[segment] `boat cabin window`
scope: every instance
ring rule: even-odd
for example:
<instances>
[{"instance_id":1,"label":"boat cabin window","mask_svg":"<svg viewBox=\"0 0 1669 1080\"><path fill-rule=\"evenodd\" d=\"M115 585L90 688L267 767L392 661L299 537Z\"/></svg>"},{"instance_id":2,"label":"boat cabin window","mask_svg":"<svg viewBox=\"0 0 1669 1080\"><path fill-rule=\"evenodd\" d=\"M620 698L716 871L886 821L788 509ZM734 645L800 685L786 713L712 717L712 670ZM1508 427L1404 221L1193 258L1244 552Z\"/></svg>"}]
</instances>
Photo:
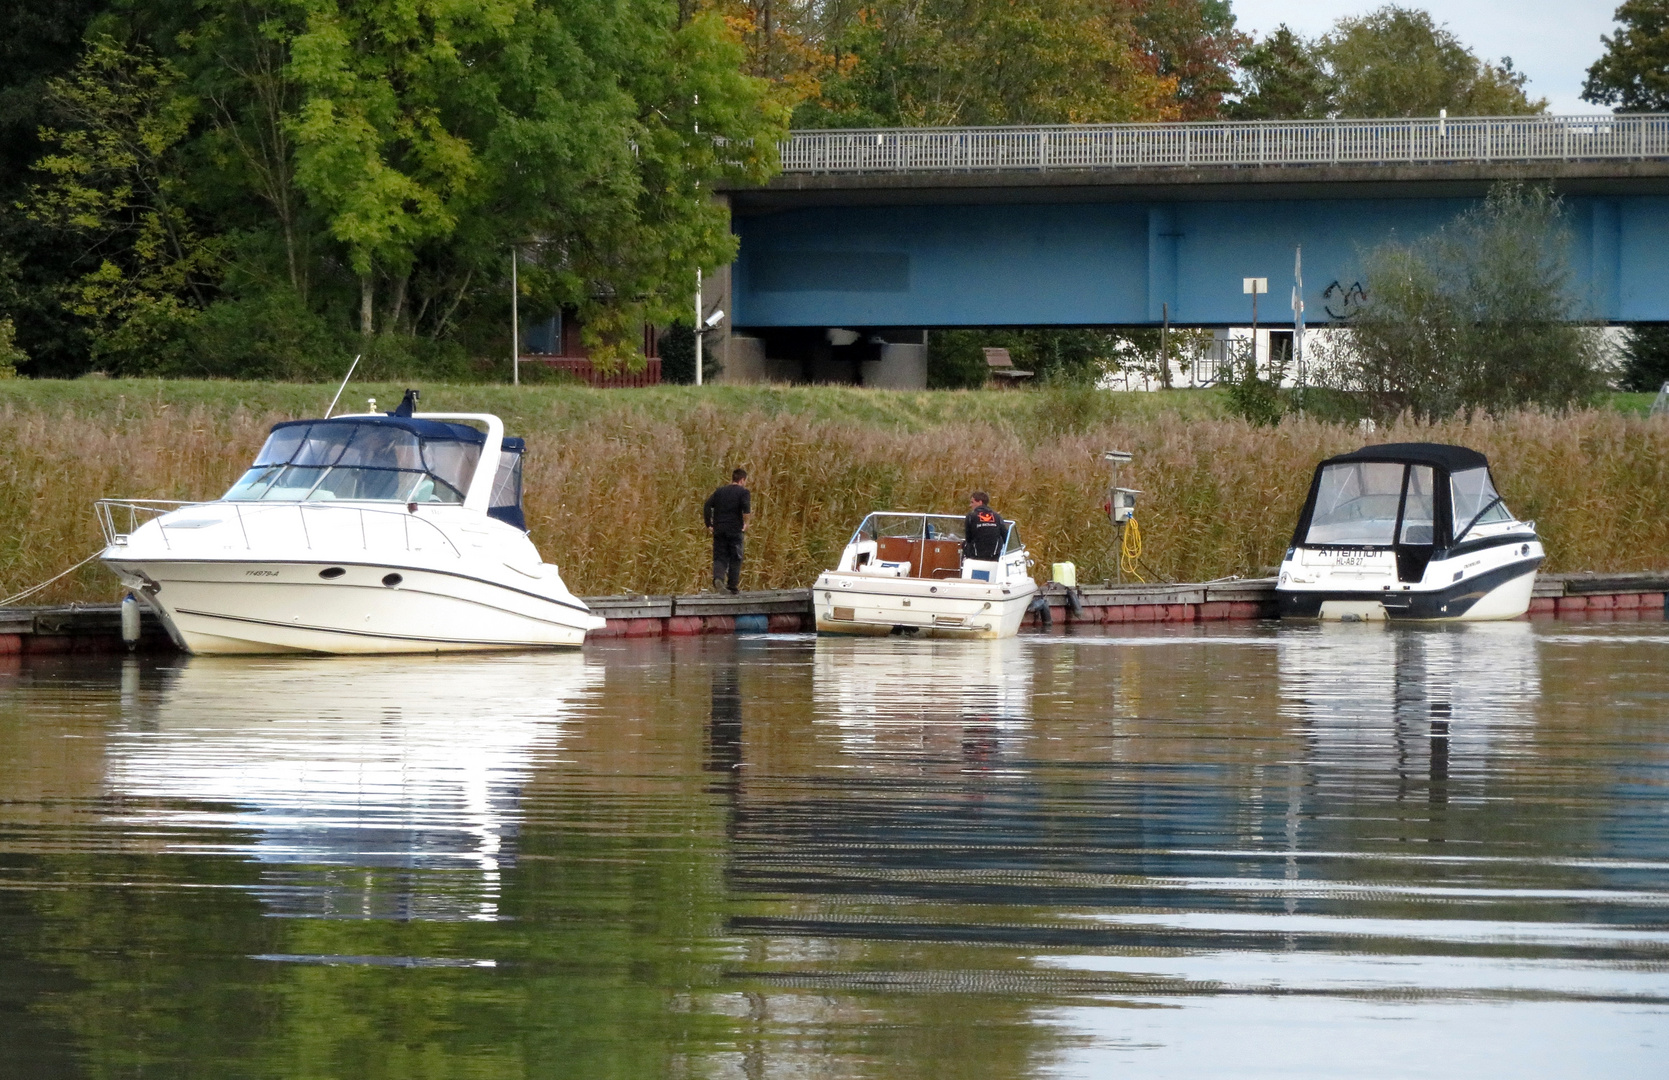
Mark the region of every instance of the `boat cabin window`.
<instances>
[{"instance_id":1,"label":"boat cabin window","mask_svg":"<svg viewBox=\"0 0 1669 1080\"><path fill-rule=\"evenodd\" d=\"M1308 544L1362 547L1392 545L1401 497L1405 466L1400 463L1363 462L1344 462L1324 467L1322 471L1310 524L1304 542Z\"/></svg>"},{"instance_id":2,"label":"boat cabin window","mask_svg":"<svg viewBox=\"0 0 1669 1080\"><path fill-rule=\"evenodd\" d=\"M1509 521L1514 520L1494 488L1486 466L1453 473L1451 478L1455 530L1458 538L1470 525Z\"/></svg>"},{"instance_id":3,"label":"boat cabin window","mask_svg":"<svg viewBox=\"0 0 1669 1080\"><path fill-rule=\"evenodd\" d=\"M489 502L488 515L524 530L526 526L521 502L522 496L522 461L525 442L519 437L503 439L499 464Z\"/></svg>"},{"instance_id":4,"label":"boat cabin window","mask_svg":"<svg viewBox=\"0 0 1669 1080\"><path fill-rule=\"evenodd\" d=\"M346 421L322 421L309 424L288 424L272 432L252 467L223 498L235 501L308 501L341 500L461 504L482 446L459 438L423 438L409 429L389 424Z\"/></svg>"},{"instance_id":5,"label":"boat cabin window","mask_svg":"<svg viewBox=\"0 0 1669 1080\"><path fill-rule=\"evenodd\" d=\"M1018 551L1023 547L1016 523L1008 522L1007 534L1003 553L1008 554Z\"/></svg>"}]
</instances>

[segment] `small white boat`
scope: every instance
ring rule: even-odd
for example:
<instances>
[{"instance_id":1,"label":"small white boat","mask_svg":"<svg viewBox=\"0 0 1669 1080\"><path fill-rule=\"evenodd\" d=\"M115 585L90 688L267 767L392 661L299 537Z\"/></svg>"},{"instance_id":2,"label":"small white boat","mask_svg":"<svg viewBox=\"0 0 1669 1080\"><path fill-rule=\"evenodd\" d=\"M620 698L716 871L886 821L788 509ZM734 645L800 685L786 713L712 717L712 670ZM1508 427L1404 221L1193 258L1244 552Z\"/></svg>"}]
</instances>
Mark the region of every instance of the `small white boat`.
<instances>
[{"instance_id":1,"label":"small white boat","mask_svg":"<svg viewBox=\"0 0 1669 1080\"><path fill-rule=\"evenodd\" d=\"M890 513L874 513L865 518L844 550L837 567L818 576L813 595L817 631L825 633L881 635L893 633L972 638L1014 637L1038 588L1028 573L1031 562L1013 522L1008 522L1004 544L994 559L977 559L964 555L962 516Z\"/></svg>"},{"instance_id":2,"label":"small white boat","mask_svg":"<svg viewBox=\"0 0 1669 1080\"><path fill-rule=\"evenodd\" d=\"M586 632L606 624L568 591L556 566L544 563L526 533L521 504L522 439L505 437L500 419L487 414L413 413L411 392L398 411L275 424L252 468L218 501L186 504L136 500L101 500L97 506L107 545L100 558L156 611L179 646L195 654L280 653L422 653L582 645Z\"/></svg>"},{"instance_id":3,"label":"small white boat","mask_svg":"<svg viewBox=\"0 0 1669 1080\"><path fill-rule=\"evenodd\" d=\"M1370 446L1319 463L1292 541L1281 566L1276 591L1282 617L1354 620L1488 620L1517 618L1528 610L1536 572L1545 555L1532 523L1514 519L1496 492L1485 456L1467 448L1441 444L1411 443Z\"/></svg>"}]
</instances>

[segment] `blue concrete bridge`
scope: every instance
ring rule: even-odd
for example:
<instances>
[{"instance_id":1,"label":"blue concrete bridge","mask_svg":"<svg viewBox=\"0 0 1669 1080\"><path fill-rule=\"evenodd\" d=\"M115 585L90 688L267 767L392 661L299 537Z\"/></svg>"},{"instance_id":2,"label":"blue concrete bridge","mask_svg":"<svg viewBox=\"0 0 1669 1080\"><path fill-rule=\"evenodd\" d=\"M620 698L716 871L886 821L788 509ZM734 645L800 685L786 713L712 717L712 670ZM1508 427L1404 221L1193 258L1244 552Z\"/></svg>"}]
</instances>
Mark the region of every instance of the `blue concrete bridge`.
<instances>
[{"instance_id":1,"label":"blue concrete bridge","mask_svg":"<svg viewBox=\"0 0 1669 1080\"><path fill-rule=\"evenodd\" d=\"M1267 277L1270 294L1259 299L1261 321L1288 321L1295 247L1303 246L1305 316L1312 325L1347 318L1363 293L1359 254L1388 238L1415 239L1453 219L1499 181L1550 182L1565 199L1573 238L1571 261L1580 298L1590 316L1610 322L1669 321L1669 116L1647 115L1067 126L1026 128L796 132L782 147L784 173L766 187L728 190L741 252L729 275L717 274L708 302L726 308L735 331L768 336L792 329L852 328L902 341L917 328L963 326L1152 326L1168 315L1172 323L1200 326L1244 325L1252 315L1242 278Z\"/></svg>"}]
</instances>

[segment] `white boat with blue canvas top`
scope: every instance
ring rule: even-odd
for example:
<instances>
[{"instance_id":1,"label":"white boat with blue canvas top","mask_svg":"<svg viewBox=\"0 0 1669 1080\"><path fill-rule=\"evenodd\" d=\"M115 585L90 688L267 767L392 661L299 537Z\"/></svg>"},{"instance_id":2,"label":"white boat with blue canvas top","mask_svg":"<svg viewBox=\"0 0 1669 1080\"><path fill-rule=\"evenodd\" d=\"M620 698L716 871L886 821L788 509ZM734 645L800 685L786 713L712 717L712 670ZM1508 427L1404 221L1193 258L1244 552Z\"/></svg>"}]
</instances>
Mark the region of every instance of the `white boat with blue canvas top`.
<instances>
[{"instance_id":1,"label":"white boat with blue canvas top","mask_svg":"<svg viewBox=\"0 0 1669 1080\"><path fill-rule=\"evenodd\" d=\"M522 439L505 436L500 418L487 414L415 413L416 394L410 391L398 411L277 423L251 468L220 500L198 503L102 499L97 506L107 545L101 557L127 587L149 602L180 647L197 654L278 653L408 653L579 646L588 631L605 625L565 585L556 566L544 562L526 533L521 501Z\"/></svg>"}]
</instances>

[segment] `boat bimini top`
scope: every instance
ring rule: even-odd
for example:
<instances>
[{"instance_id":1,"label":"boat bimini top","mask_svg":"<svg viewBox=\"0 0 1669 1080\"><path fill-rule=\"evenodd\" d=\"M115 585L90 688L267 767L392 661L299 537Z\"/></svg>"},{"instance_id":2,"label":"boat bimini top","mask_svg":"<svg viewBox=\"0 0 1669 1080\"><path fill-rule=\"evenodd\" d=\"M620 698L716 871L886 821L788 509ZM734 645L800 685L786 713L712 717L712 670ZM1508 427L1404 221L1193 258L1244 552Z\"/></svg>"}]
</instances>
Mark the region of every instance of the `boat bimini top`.
<instances>
[{"instance_id":1,"label":"boat bimini top","mask_svg":"<svg viewBox=\"0 0 1669 1080\"><path fill-rule=\"evenodd\" d=\"M1398 443L1371 446L1326 460L1319 464L1292 540L1292 547L1357 549L1405 547L1448 549L1467 541L1478 526L1514 521L1494 487L1485 456L1468 448L1434 443Z\"/></svg>"},{"instance_id":2,"label":"boat bimini top","mask_svg":"<svg viewBox=\"0 0 1669 1080\"><path fill-rule=\"evenodd\" d=\"M467 505L487 435L467 424L420 417L374 414L276 423L252 466L222 498L227 501L308 502L339 501ZM502 437L498 464L484 508L487 514L525 531L526 525L521 503L523 438Z\"/></svg>"}]
</instances>

